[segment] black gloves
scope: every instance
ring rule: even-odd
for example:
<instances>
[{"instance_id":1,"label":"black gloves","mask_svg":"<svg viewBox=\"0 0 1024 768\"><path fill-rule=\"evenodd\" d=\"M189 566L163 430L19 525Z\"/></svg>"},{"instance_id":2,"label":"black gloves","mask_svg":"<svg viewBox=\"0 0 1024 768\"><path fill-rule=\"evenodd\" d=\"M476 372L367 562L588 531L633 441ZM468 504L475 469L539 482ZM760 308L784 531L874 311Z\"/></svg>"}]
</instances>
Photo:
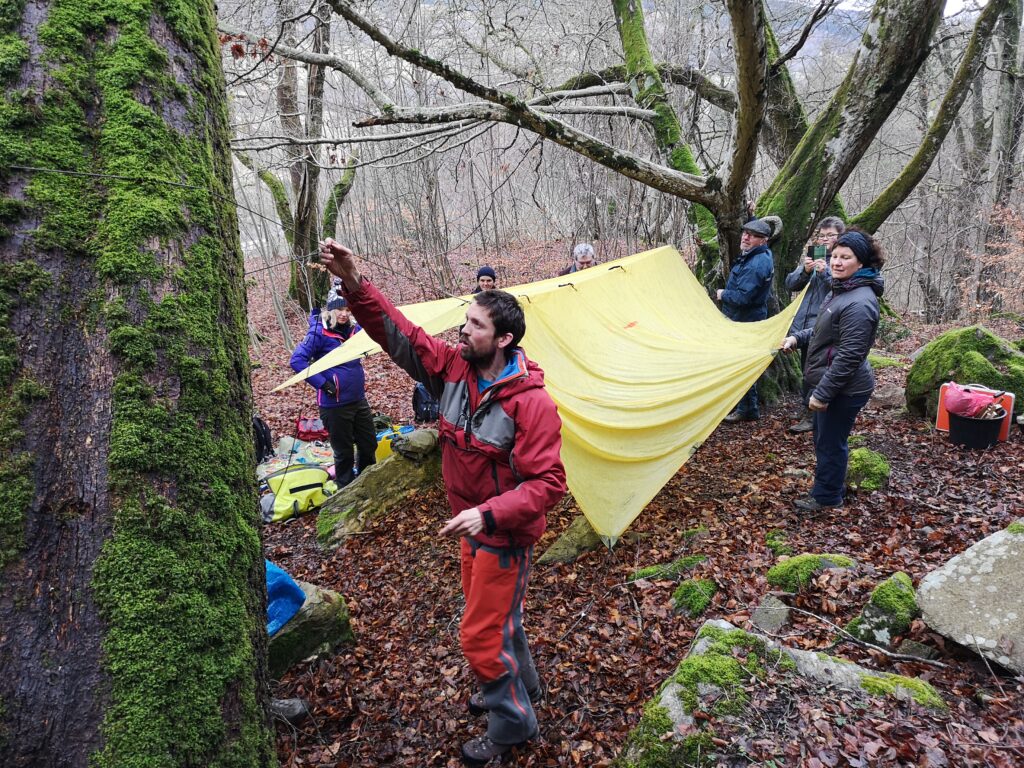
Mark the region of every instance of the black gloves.
<instances>
[{"instance_id":1,"label":"black gloves","mask_svg":"<svg viewBox=\"0 0 1024 768\"><path fill-rule=\"evenodd\" d=\"M337 389L334 383L330 380L326 380L320 388L332 398L337 398Z\"/></svg>"}]
</instances>

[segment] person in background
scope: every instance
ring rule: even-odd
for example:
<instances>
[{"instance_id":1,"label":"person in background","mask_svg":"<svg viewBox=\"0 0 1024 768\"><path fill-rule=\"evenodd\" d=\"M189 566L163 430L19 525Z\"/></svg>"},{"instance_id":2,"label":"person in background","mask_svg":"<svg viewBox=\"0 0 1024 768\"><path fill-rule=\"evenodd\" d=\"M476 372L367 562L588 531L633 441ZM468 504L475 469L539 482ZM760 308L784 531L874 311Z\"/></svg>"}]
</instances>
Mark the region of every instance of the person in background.
<instances>
[{"instance_id":1,"label":"person in background","mask_svg":"<svg viewBox=\"0 0 1024 768\"><path fill-rule=\"evenodd\" d=\"M527 330L522 307L514 296L501 290L481 291L468 306L457 346L434 338L406 318L372 283L360 276L354 252L330 239L321 244L321 260L331 273L343 278L343 292L368 334L415 379L425 384L441 403L438 422L443 478L453 515L438 533L460 539L461 579L465 602L460 625L460 645L481 687L467 702L471 713L489 715L486 734L463 743L462 756L467 763L480 766L537 736L537 718L531 703L542 691L522 623L522 612L534 544L546 529L546 515L566 493L565 471L560 458L561 423L554 403L544 386L543 373L518 345Z\"/></svg>"},{"instance_id":2,"label":"person in background","mask_svg":"<svg viewBox=\"0 0 1024 768\"><path fill-rule=\"evenodd\" d=\"M479 268L476 275L477 284L472 293L475 294L496 288L496 274L494 269L490 266L484 265Z\"/></svg>"},{"instance_id":3,"label":"person in background","mask_svg":"<svg viewBox=\"0 0 1024 768\"><path fill-rule=\"evenodd\" d=\"M360 360L353 360L309 377L307 381L316 391L320 417L328 433L335 460L335 481L340 489L354 480L356 454L360 472L374 464L377 444L372 412L365 396L365 376ZM323 312L315 310L311 313L309 328L305 337L296 347L290 359L290 365L295 372L302 372L319 359L340 346L361 328L352 321L346 298L336 294Z\"/></svg>"},{"instance_id":4,"label":"person in background","mask_svg":"<svg viewBox=\"0 0 1024 768\"><path fill-rule=\"evenodd\" d=\"M837 238L846 231L845 223L839 217L828 217L820 221L810 246L825 247L826 253L825 258L814 258L806 254L793 271L785 277L785 287L793 293L799 292L810 283L808 290L789 330L789 335L794 335L806 329L813 328L821 306L831 292L832 277L827 265L834 244ZM802 419L796 424L790 426L789 431L793 433L803 433L813 430L813 413L806 408ZM806 364L806 347L801 349L801 371ZM805 381L803 387L803 403L808 401L808 389Z\"/></svg>"},{"instance_id":5,"label":"person in background","mask_svg":"<svg viewBox=\"0 0 1024 768\"><path fill-rule=\"evenodd\" d=\"M873 372L867 358L875 338L880 314L878 299L883 293L885 283L879 271L884 263L884 254L879 243L865 232L852 228L837 238L830 256L832 279L831 293L822 306L814 327L786 337L782 346L783 351L790 352L798 346L807 348L804 380L810 391L809 408L814 414L814 441L816 460L814 483L809 495L796 501L795 506L805 513L843 505L848 456L848 438L857 415L870 398L875 382Z\"/></svg>"},{"instance_id":6,"label":"person in background","mask_svg":"<svg viewBox=\"0 0 1024 768\"><path fill-rule=\"evenodd\" d=\"M580 243L573 248L573 260L570 266L560 272L558 276L563 276L583 270L593 266L597 264L596 256L594 247L590 244L586 243Z\"/></svg>"},{"instance_id":7,"label":"person in background","mask_svg":"<svg viewBox=\"0 0 1024 768\"><path fill-rule=\"evenodd\" d=\"M754 219L743 225L741 239L741 253L734 263L724 289L718 289L717 296L723 314L731 320L738 322L752 322L766 319L774 266L773 255L767 244L773 228L764 219ZM736 407L724 420L729 423L758 420L760 415L756 382L739 402Z\"/></svg>"}]
</instances>

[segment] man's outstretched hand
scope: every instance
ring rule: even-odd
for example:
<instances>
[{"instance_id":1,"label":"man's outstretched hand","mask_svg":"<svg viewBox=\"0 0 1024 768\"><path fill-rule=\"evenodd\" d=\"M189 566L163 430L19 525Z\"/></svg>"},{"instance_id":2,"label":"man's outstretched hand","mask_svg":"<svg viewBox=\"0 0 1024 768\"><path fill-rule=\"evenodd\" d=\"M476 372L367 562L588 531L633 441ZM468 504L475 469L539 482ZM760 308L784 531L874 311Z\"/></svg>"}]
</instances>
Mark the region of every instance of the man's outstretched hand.
<instances>
[{"instance_id":1,"label":"man's outstretched hand","mask_svg":"<svg viewBox=\"0 0 1024 768\"><path fill-rule=\"evenodd\" d=\"M440 534L454 537L458 537L466 535L472 536L480 532L484 527L482 516L477 506L463 511L449 520L447 524L440 530Z\"/></svg>"},{"instance_id":2,"label":"man's outstretched hand","mask_svg":"<svg viewBox=\"0 0 1024 768\"><path fill-rule=\"evenodd\" d=\"M330 273L342 279L348 290L354 290L359 286L360 276L356 264L355 255L353 251L330 238L328 238L320 243L320 261Z\"/></svg>"}]
</instances>

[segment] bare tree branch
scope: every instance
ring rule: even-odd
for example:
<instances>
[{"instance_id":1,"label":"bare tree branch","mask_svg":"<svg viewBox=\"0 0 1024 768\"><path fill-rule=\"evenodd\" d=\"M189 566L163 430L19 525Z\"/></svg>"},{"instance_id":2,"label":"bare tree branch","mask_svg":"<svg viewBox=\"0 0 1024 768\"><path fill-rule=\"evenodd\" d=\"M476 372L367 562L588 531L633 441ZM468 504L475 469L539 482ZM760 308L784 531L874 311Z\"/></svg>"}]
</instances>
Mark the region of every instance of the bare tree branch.
<instances>
[{"instance_id":1,"label":"bare tree branch","mask_svg":"<svg viewBox=\"0 0 1024 768\"><path fill-rule=\"evenodd\" d=\"M815 26L831 13L838 4L839 0L821 0L802 30L796 42L771 65L773 69L777 69L796 56L805 44Z\"/></svg>"},{"instance_id":2,"label":"bare tree branch","mask_svg":"<svg viewBox=\"0 0 1024 768\"><path fill-rule=\"evenodd\" d=\"M866 209L856 216L853 222L873 233L908 196L929 170L956 118L984 61L997 20L1009 5L1009 0L991 0L981 13L975 25L973 33L959 67L945 95L937 113L913 158L907 164L903 170Z\"/></svg>"},{"instance_id":3,"label":"bare tree branch","mask_svg":"<svg viewBox=\"0 0 1024 768\"><path fill-rule=\"evenodd\" d=\"M315 53L279 43L269 43L264 36L220 22L217 27L223 33L256 46L268 45L268 51L289 59L309 64L325 66L341 72L363 91L379 109L384 111L394 106L378 88L344 59L330 54Z\"/></svg>"},{"instance_id":4,"label":"bare tree branch","mask_svg":"<svg viewBox=\"0 0 1024 768\"><path fill-rule=\"evenodd\" d=\"M709 78L697 69L692 67L662 63L655 66L658 72L665 81L688 88L709 103L727 112L736 112L737 100L733 92L712 82ZM576 90L604 84L624 82L626 78L626 68L622 64L592 73L584 73L571 78L557 87L556 90Z\"/></svg>"}]
</instances>

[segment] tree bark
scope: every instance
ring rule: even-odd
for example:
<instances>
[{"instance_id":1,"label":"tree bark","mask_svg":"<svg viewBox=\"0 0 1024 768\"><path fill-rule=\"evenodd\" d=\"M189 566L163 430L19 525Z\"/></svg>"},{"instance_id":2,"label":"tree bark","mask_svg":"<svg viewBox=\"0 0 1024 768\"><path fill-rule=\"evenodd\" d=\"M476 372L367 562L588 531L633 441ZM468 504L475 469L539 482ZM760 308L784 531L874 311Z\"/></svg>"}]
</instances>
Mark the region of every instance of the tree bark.
<instances>
[{"instance_id":1,"label":"tree bark","mask_svg":"<svg viewBox=\"0 0 1024 768\"><path fill-rule=\"evenodd\" d=\"M941 18L944 0L885 0L876 4L854 60L843 82L817 120L809 128L759 203L759 214L778 214L784 221L784 233L775 247L777 286L781 292L784 275L795 262L811 227L832 205L841 187L864 154L879 129L894 109L929 52L929 42Z\"/></svg>"},{"instance_id":2,"label":"tree bark","mask_svg":"<svg viewBox=\"0 0 1024 768\"><path fill-rule=\"evenodd\" d=\"M150 0L65 3L39 0L0 16L0 34L22 39L15 66L1 68L6 100L0 118L0 306L0 569L0 740L3 765L21 768L139 766L270 766L275 761L267 714L266 595L255 484L242 260L232 195L226 104L212 3L162 4Z\"/></svg>"},{"instance_id":3,"label":"tree bark","mask_svg":"<svg viewBox=\"0 0 1024 768\"><path fill-rule=\"evenodd\" d=\"M874 233L899 205L903 203L929 170L970 91L971 85L981 70L996 22L1011 0L992 0L983 10L978 19L960 65L947 91L937 114L914 156L899 174L873 202L853 219L852 223L870 232Z\"/></svg>"}]
</instances>

